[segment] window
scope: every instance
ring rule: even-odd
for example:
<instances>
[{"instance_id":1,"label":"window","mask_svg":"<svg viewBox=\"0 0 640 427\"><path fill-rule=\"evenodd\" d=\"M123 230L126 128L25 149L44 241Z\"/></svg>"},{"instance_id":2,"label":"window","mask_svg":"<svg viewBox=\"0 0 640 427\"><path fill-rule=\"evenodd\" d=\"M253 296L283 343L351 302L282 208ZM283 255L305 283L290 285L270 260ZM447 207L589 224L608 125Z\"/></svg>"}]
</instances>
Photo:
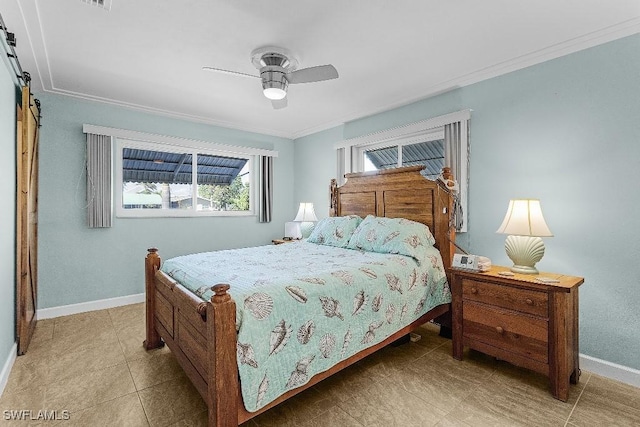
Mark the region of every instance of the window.
<instances>
[{"instance_id":1,"label":"window","mask_svg":"<svg viewBox=\"0 0 640 427\"><path fill-rule=\"evenodd\" d=\"M444 142L443 138L431 141L427 141L403 146L401 153L402 154L401 161L402 166L407 166L424 165L425 169L422 171L422 175L434 181L439 176L445 164Z\"/></svg>"},{"instance_id":2,"label":"window","mask_svg":"<svg viewBox=\"0 0 640 427\"><path fill-rule=\"evenodd\" d=\"M275 150L224 144L94 125L85 123L82 130L87 136L87 211L90 227L111 227L111 215L114 210L118 217L141 217L238 216L256 215L259 222L270 222L273 192L273 159L279 155ZM115 152L111 149L115 140ZM97 224L91 223L94 216Z\"/></svg>"},{"instance_id":3,"label":"window","mask_svg":"<svg viewBox=\"0 0 640 427\"><path fill-rule=\"evenodd\" d=\"M252 171L255 155L236 155L198 148L179 147L175 146L118 139L116 154L116 194L115 198L116 212L119 217L235 215L252 215L255 189Z\"/></svg>"},{"instance_id":4,"label":"window","mask_svg":"<svg viewBox=\"0 0 640 427\"><path fill-rule=\"evenodd\" d=\"M445 165L449 167L458 185L459 190L456 196L455 226L457 231L462 232L467 231L468 206L469 162L469 134L470 110L463 110L441 116L342 141L336 144L337 173L338 183L343 185L345 173L385 169L403 166L425 165L425 169L420 173L428 179L437 179Z\"/></svg>"},{"instance_id":5,"label":"window","mask_svg":"<svg viewBox=\"0 0 640 427\"><path fill-rule=\"evenodd\" d=\"M409 142L396 145L379 147L378 145L362 147L358 149L358 156L363 165L357 169L364 171L368 171L386 169L404 166L409 166L424 165L425 169L420 173L427 178L433 180L437 178L441 172L445 164L445 159L444 140L442 137L442 132L436 132L424 137L424 141L418 142Z\"/></svg>"}]
</instances>

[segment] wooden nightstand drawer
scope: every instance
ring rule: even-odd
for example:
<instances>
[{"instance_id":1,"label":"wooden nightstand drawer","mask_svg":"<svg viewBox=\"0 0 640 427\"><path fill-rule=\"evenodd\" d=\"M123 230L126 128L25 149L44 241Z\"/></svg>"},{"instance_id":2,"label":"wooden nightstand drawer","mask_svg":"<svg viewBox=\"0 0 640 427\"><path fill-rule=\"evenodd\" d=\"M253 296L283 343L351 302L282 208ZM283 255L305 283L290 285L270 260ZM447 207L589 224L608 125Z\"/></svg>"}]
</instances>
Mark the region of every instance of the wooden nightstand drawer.
<instances>
[{"instance_id":1,"label":"wooden nightstand drawer","mask_svg":"<svg viewBox=\"0 0 640 427\"><path fill-rule=\"evenodd\" d=\"M468 301L463 303L463 322L464 338L468 338L482 342L543 363L548 363L548 321L543 319L475 302Z\"/></svg>"},{"instance_id":2,"label":"wooden nightstand drawer","mask_svg":"<svg viewBox=\"0 0 640 427\"><path fill-rule=\"evenodd\" d=\"M548 317L548 293L518 288L492 283L477 281L469 279L463 279L462 284L462 296L464 300L476 301L509 309L540 316L546 318Z\"/></svg>"}]
</instances>

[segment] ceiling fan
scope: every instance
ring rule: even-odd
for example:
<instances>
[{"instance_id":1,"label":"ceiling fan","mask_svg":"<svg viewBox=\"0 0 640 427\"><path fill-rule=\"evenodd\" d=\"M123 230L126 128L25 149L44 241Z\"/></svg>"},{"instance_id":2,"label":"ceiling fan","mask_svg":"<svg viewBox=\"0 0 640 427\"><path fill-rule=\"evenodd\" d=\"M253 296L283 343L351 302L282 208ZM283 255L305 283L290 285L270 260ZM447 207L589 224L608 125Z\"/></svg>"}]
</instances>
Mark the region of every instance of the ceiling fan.
<instances>
[{"instance_id":1,"label":"ceiling fan","mask_svg":"<svg viewBox=\"0 0 640 427\"><path fill-rule=\"evenodd\" d=\"M239 72L204 66L204 70L261 79L264 96L271 100L274 109L280 109L287 106L287 90L289 84L310 83L338 78L338 73L333 65L323 65L297 69L298 61L296 57L286 49L270 46L266 46L254 50L251 54L251 60L253 64L259 71L259 75L248 74Z\"/></svg>"}]
</instances>

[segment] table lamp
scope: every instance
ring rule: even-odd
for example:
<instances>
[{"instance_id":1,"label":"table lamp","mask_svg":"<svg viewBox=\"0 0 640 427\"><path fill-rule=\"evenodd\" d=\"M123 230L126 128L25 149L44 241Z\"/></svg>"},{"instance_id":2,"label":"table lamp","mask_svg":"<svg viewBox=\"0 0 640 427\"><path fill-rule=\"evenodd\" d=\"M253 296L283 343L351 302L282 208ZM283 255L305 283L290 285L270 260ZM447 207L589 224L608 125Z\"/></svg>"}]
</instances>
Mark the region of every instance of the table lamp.
<instances>
[{"instance_id":1,"label":"table lamp","mask_svg":"<svg viewBox=\"0 0 640 427\"><path fill-rule=\"evenodd\" d=\"M536 199L514 199L509 202L508 209L504 219L497 233L508 234L505 243L505 251L514 264L511 268L512 272L527 274L538 274L535 264L541 260L544 254L545 248L541 237L549 237L553 236L546 223L542 214L540 201Z\"/></svg>"},{"instance_id":2,"label":"table lamp","mask_svg":"<svg viewBox=\"0 0 640 427\"><path fill-rule=\"evenodd\" d=\"M293 221L300 222L300 227L303 238L308 238L312 231L314 227L314 222L318 221L314 211L313 203L301 202L299 208L298 213Z\"/></svg>"}]
</instances>

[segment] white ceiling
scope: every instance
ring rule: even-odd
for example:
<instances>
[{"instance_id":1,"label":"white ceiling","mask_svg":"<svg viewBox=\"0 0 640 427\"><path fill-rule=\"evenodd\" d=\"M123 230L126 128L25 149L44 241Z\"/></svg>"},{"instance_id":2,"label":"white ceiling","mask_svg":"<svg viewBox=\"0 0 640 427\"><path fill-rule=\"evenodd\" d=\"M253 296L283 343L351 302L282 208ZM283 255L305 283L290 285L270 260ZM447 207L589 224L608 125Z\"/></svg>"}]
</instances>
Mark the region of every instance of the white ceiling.
<instances>
[{"instance_id":1,"label":"white ceiling","mask_svg":"<svg viewBox=\"0 0 640 427\"><path fill-rule=\"evenodd\" d=\"M291 138L299 137L369 115L621 37L640 32L640 0L395 0L262 0L113 0L110 12L77 0L1 0L1 11L9 31L16 33L18 55L23 68L31 73L33 90L91 99L200 122ZM289 86L287 109L275 110L262 94L260 80L203 71L205 65L257 75L249 57L252 49L271 44L291 50L300 60L299 68L332 63L341 75L337 80Z\"/></svg>"}]
</instances>

